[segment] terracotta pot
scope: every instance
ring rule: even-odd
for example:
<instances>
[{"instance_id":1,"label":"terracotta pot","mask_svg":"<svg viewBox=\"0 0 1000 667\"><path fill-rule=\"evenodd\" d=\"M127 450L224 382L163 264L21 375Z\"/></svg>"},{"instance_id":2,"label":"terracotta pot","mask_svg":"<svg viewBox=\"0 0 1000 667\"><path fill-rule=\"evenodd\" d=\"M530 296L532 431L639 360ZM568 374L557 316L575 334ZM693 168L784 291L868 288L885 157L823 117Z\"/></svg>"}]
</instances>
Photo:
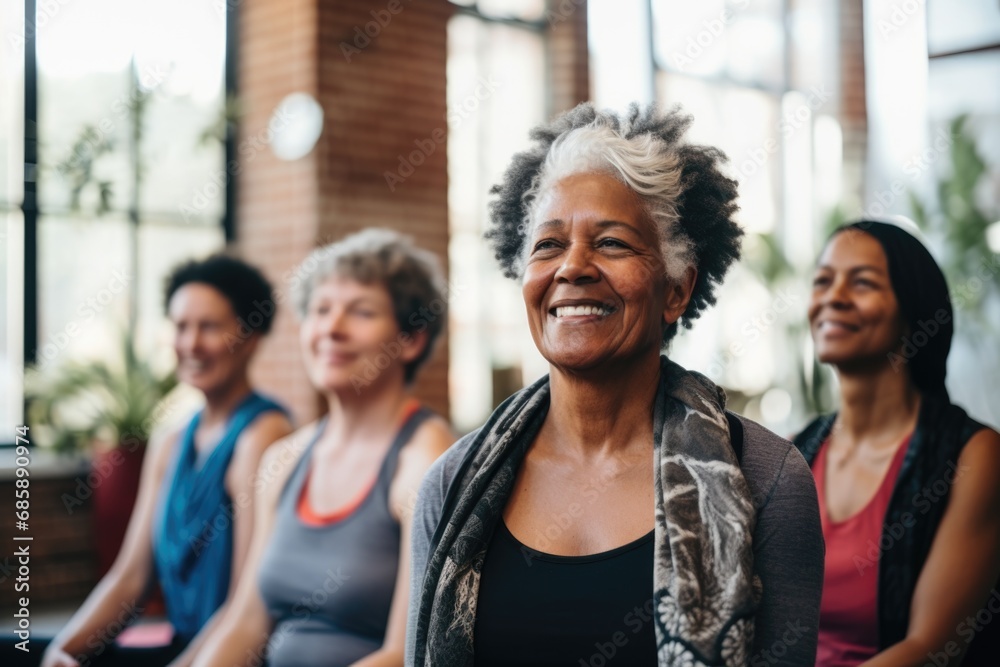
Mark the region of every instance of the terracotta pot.
<instances>
[{"instance_id":1,"label":"terracotta pot","mask_svg":"<svg viewBox=\"0 0 1000 667\"><path fill-rule=\"evenodd\" d=\"M121 447L96 451L93 458L91 473L88 477L88 482L93 488L93 508L94 530L99 571L101 578L109 570L119 552L138 493L142 464L146 449L144 445L135 447Z\"/></svg>"}]
</instances>

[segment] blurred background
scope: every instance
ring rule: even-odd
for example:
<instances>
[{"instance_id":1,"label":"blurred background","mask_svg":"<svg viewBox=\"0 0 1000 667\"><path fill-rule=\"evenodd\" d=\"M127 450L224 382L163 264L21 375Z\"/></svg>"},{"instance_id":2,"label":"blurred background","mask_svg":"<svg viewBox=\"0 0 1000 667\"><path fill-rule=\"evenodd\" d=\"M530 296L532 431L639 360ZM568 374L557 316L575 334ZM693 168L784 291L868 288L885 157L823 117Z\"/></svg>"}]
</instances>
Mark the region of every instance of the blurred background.
<instances>
[{"instance_id":1,"label":"blurred background","mask_svg":"<svg viewBox=\"0 0 1000 667\"><path fill-rule=\"evenodd\" d=\"M163 313L162 278L178 262L232 245L273 280L279 305L298 279L295 268L310 249L371 225L398 228L440 256L450 277L448 333L415 389L461 433L479 426L501 399L548 371L528 333L519 285L502 277L484 240L488 195L514 152L527 147L529 128L586 100L621 111L631 102L681 105L695 117L689 139L722 147L740 184L740 221L747 233L743 260L730 272L717 305L672 345L671 357L726 387L732 407L787 436L834 403L833 375L814 363L805 317L810 271L830 228L849 218L898 214L911 218L948 275L957 309L957 335L949 365L952 398L983 422L1000 424L1000 2L996 0L455 0L0 0L0 444L13 445L16 425L32 427L33 604L51 609L54 625L84 597L113 558L129 511L142 447L121 447L125 434L139 438L190 415L195 399L172 383L171 328ZM301 424L321 409L300 365L295 317L284 307L253 368L257 385L291 404ZM0 498L13 498L13 447L0 447ZM0 607L13 606L12 558L0 554ZM5 536L13 532L13 518L4 513Z\"/></svg>"}]
</instances>

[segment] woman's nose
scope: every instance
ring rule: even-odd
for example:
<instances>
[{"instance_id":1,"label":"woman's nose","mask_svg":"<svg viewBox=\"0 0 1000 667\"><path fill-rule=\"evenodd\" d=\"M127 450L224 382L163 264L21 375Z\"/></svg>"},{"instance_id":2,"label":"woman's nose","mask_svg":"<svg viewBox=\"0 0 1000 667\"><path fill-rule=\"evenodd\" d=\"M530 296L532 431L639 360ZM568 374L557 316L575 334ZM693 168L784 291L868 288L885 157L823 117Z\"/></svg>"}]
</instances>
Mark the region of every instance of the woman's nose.
<instances>
[{"instance_id":1,"label":"woman's nose","mask_svg":"<svg viewBox=\"0 0 1000 667\"><path fill-rule=\"evenodd\" d=\"M556 280L573 283L596 280L599 274L593 260L591 250L587 244L580 242L575 242L570 244L563 256L562 261L555 275Z\"/></svg>"},{"instance_id":2,"label":"woman's nose","mask_svg":"<svg viewBox=\"0 0 1000 667\"><path fill-rule=\"evenodd\" d=\"M176 334L176 348L180 351L189 354L193 352L198 348L199 338L197 327L187 327Z\"/></svg>"},{"instance_id":3,"label":"woman's nose","mask_svg":"<svg viewBox=\"0 0 1000 667\"><path fill-rule=\"evenodd\" d=\"M831 283L823 295L822 302L823 304L839 308L843 308L849 306L850 302L847 279L841 278L835 278Z\"/></svg>"},{"instance_id":4,"label":"woman's nose","mask_svg":"<svg viewBox=\"0 0 1000 667\"><path fill-rule=\"evenodd\" d=\"M325 323L324 330L326 334L335 337L343 337L346 333L346 311L342 308L332 308L328 314Z\"/></svg>"}]
</instances>

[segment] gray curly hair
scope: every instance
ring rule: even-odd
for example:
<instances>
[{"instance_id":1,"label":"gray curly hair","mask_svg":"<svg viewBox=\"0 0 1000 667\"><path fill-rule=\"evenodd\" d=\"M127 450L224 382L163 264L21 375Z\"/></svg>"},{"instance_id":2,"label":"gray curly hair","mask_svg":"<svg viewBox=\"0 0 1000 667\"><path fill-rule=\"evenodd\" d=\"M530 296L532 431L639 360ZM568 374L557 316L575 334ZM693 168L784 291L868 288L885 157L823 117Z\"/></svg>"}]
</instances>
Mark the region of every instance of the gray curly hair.
<instances>
[{"instance_id":1,"label":"gray curly hair","mask_svg":"<svg viewBox=\"0 0 1000 667\"><path fill-rule=\"evenodd\" d=\"M633 103L624 115L598 110L590 103L585 103L530 132L535 146L514 156L502 180L489 191L494 197L489 206L491 226L486 235L507 278L521 279L540 195L560 180L573 174L591 172L605 173L625 183L638 197L645 211L657 229L665 272L669 278L677 280L689 265L697 268L698 273L691 300L678 322L688 329L704 309L716 302L715 290L734 260L739 259L742 231L732 218L737 210L737 183L723 174L719 167L728 159L718 148L688 144L681 140L693 119L676 107L663 114L654 104L642 109ZM664 345L677 333L677 322L664 330Z\"/></svg>"}]
</instances>

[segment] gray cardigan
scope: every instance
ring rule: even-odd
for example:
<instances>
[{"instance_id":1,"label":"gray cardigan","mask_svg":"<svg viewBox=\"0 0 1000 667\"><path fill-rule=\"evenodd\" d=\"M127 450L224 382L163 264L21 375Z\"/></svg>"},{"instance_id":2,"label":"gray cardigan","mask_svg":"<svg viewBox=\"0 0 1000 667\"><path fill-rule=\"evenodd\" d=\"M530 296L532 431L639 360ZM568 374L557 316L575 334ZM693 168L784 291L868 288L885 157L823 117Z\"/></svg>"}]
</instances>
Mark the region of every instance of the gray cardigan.
<instances>
[{"instance_id":1,"label":"gray cardigan","mask_svg":"<svg viewBox=\"0 0 1000 667\"><path fill-rule=\"evenodd\" d=\"M820 603L824 573L824 547L815 486L811 472L802 456L792 444L752 421L740 417L744 432L741 463L757 512L757 524L753 534L754 564L763 586L763 595L756 617L754 649L749 667L768 667L774 665L802 667L815 665ZM430 468L422 483L413 517L411 593L406 641L406 666L413 666L414 636L419 597L432 538L439 522L446 493L475 436L475 432L461 438Z\"/></svg>"}]
</instances>

